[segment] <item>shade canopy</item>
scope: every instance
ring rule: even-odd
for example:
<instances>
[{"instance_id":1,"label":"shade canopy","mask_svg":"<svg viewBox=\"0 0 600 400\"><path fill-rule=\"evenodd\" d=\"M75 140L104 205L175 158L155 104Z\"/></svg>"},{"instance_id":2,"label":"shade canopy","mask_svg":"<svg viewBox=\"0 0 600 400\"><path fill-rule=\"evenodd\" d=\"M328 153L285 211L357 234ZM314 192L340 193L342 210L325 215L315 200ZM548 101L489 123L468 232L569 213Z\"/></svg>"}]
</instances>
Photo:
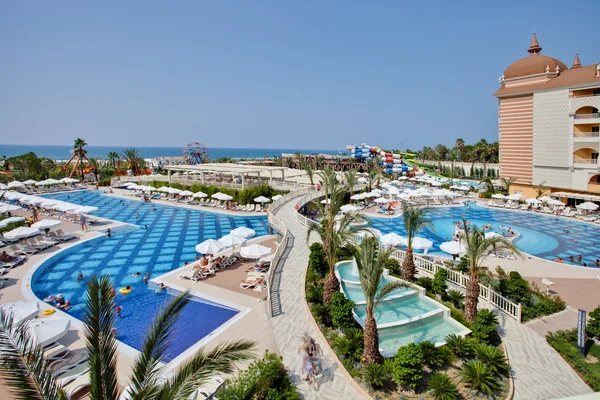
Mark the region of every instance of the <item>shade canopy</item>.
<instances>
[{"instance_id":1,"label":"shade canopy","mask_svg":"<svg viewBox=\"0 0 600 400\"><path fill-rule=\"evenodd\" d=\"M12 303L7 303L0 306L4 311L11 312L13 317L13 323L18 324L34 318L38 315L39 311L39 306L37 302L16 301Z\"/></svg>"},{"instance_id":2,"label":"shade canopy","mask_svg":"<svg viewBox=\"0 0 600 400\"><path fill-rule=\"evenodd\" d=\"M255 230L244 226L241 226L230 231L230 234L241 236L247 238L255 235L256 234Z\"/></svg>"},{"instance_id":3,"label":"shade canopy","mask_svg":"<svg viewBox=\"0 0 600 400\"><path fill-rule=\"evenodd\" d=\"M8 204L4 204L0 205L0 214L4 214L4 213L16 211L20 209L20 207L14 205Z\"/></svg>"},{"instance_id":4,"label":"shade canopy","mask_svg":"<svg viewBox=\"0 0 600 400\"><path fill-rule=\"evenodd\" d=\"M268 247L258 244L253 244L253 245L242 247L240 251L241 256L245 258L253 259L257 259L268 255L271 253L272 249Z\"/></svg>"},{"instance_id":5,"label":"shade canopy","mask_svg":"<svg viewBox=\"0 0 600 400\"><path fill-rule=\"evenodd\" d=\"M167 186L160 186L162 187L158 188L158 192L165 193L170 193L170 190L171 188Z\"/></svg>"},{"instance_id":6,"label":"shade canopy","mask_svg":"<svg viewBox=\"0 0 600 400\"><path fill-rule=\"evenodd\" d=\"M48 318L48 319L29 321L29 326L30 334L37 343L42 347L54 342L63 337L69 331L70 325L70 320L62 318Z\"/></svg>"},{"instance_id":7,"label":"shade canopy","mask_svg":"<svg viewBox=\"0 0 600 400\"><path fill-rule=\"evenodd\" d=\"M491 197L495 199L506 199L506 196L505 195L496 193L495 195L494 193Z\"/></svg>"},{"instance_id":8,"label":"shade canopy","mask_svg":"<svg viewBox=\"0 0 600 400\"><path fill-rule=\"evenodd\" d=\"M390 201L392 200L382 197L378 198L377 197L374 201L375 203L384 204L392 202Z\"/></svg>"},{"instance_id":9,"label":"shade canopy","mask_svg":"<svg viewBox=\"0 0 600 400\"><path fill-rule=\"evenodd\" d=\"M350 197L351 200L361 200L365 198L364 195L359 193L360 194L355 194Z\"/></svg>"},{"instance_id":10,"label":"shade canopy","mask_svg":"<svg viewBox=\"0 0 600 400\"><path fill-rule=\"evenodd\" d=\"M201 243L196 246L195 248L198 253L205 254L215 254L220 252L225 249L225 246L220 242L214 239L208 239Z\"/></svg>"},{"instance_id":11,"label":"shade canopy","mask_svg":"<svg viewBox=\"0 0 600 400\"><path fill-rule=\"evenodd\" d=\"M18 181L13 181L7 184L7 188L19 188L24 187L27 185L22 182Z\"/></svg>"},{"instance_id":12,"label":"shade canopy","mask_svg":"<svg viewBox=\"0 0 600 400\"><path fill-rule=\"evenodd\" d=\"M523 200L526 197L523 195L518 193L514 193L506 197L507 199L517 201Z\"/></svg>"},{"instance_id":13,"label":"shade canopy","mask_svg":"<svg viewBox=\"0 0 600 400\"><path fill-rule=\"evenodd\" d=\"M74 210L73 209L73 213L78 214L87 214L92 213L98 211L98 207L92 206L82 206L78 208Z\"/></svg>"},{"instance_id":14,"label":"shade canopy","mask_svg":"<svg viewBox=\"0 0 600 400\"><path fill-rule=\"evenodd\" d=\"M543 202L548 202L554 199L548 196L542 196L537 199Z\"/></svg>"},{"instance_id":15,"label":"shade canopy","mask_svg":"<svg viewBox=\"0 0 600 400\"><path fill-rule=\"evenodd\" d=\"M440 245L440 249L445 252L452 255L458 255L466 253L466 249L462 244L457 241L452 241L450 242L445 242Z\"/></svg>"},{"instance_id":16,"label":"shade canopy","mask_svg":"<svg viewBox=\"0 0 600 400\"><path fill-rule=\"evenodd\" d=\"M200 191L193 194L194 199L195 198L204 198L209 196L207 194Z\"/></svg>"},{"instance_id":17,"label":"shade canopy","mask_svg":"<svg viewBox=\"0 0 600 400\"><path fill-rule=\"evenodd\" d=\"M12 230L3 234L6 239L12 240L15 240L29 237L34 236L40 234L39 230L35 228L27 227L19 227L17 228Z\"/></svg>"},{"instance_id":18,"label":"shade canopy","mask_svg":"<svg viewBox=\"0 0 600 400\"><path fill-rule=\"evenodd\" d=\"M379 239L383 244L390 246L396 246L401 245L405 243L405 238L399 235L394 232L392 232L381 236Z\"/></svg>"},{"instance_id":19,"label":"shade canopy","mask_svg":"<svg viewBox=\"0 0 600 400\"><path fill-rule=\"evenodd\" d=\"M487 239L499 237L503 236L495 232L488 232L484 234L484 237Z\"/></svg>"},{"instance_id":20,"label":"shade canopy","mask_svg":"<svg viewBox=\"0 0 600 400\"><path fill-rule=\"evenodd\" d=\"M357 233L358 236L363 237L369 236L376 237L380 237L382 236L382 232L380 230L373 228L369 228L362 230Z\"/></svg>"},{"instance_id":21,"label":"shade canopy","mask_svg":"<svg viewBox=\"0 0 600 400\"><path fill-rule=\"evenodd\" d=\"M283 196L278 194L278 195L273 196L272 199L274 201L276 201L282 198Z\"/></svg>"},{"instance_id":22,"label":"shade canopy","mask_svg":"<svg viewBox=\"0 0 600 400\"><path fill-rule=\"evenodd\" d=\"M353 205L348 204L340 207L340 210L345 213L355 213L360 211L360 207L357 207Z\"/></svg>"},{"instance_id":23,"label":"shade canopy","mask_svg":"<svg viewBox=\"0 0 600 400\"><path fill-rule=\"evenodd\" d=\"M559 200L555 199L551 199L547 201L547 204L555 206L565 206L565 203Z\"/></svg>"},{"instance_id":24,"label":"shade canopy","mask_svg":"<svg viewBox=\"0 0 600 400\"><path fill-rule=\"evenodd\" d=\"M590 202L584 202L584 203L577 205L576 208L584 210L590 210L592 211L598 209L599 206L597 204Z\"/></svg>"},{"instance_id":25,"label":"shade canopy","mask_svg":"<svg viewBox=\"0 0 600 400\"><path fill-rule=\"evenodd\" d=\"M243 244L246 240L247 239L243 236L233 234L229 234L224 236L218 240L223 246L228 247L237 246Z\"/></svg>"},{"instance_id":26,"label":"shade canopy","mask_svg":"<svg viewBox=\"0 0 600 400\"><path fill-rule=\"evenodd\" d=\"M31 180L27 180L23 182L26 185L33 185L37 183L38 181L33 180L29 179Z\"/></svg>"},{"instance_id":27,"label":"shade canopy","mask_svg":"<svg viewBox=\"0 0 600 400\"><path fill-rule=\"evenodd\" d=\"M537 205L542 204L542 201L538 199L534 198L529 198L525 200L527 202L525 203Z\"/></svg>"},{"instance_id":28,"label":"shade canopy","mask_svg":"<svg viewBox=\"0 0 600 400\"><path fill-rule=\"evenodd\" d=\"M0 228L4 228L8 226L9 224L25 221L25 218L20 216L14 216L16 217L12 217L6 218L0 221Z\"/></svg>"},{"instance_id":29,"label":"shade canopy","mask_svg":"<svg viewBox=\"0 0 600 400\"><path fill-rule=\"evenodd\" d=\"M415 249L428 249L432 247L433 243L432 241L422 237L413 237L412 240L412 248Z\"/></svg>"},{"instance_id":30,"label":"shade canopy","mask_svg":"<svg viewBox=\"0 0 600 400\"><path fill-rule=\"evenodd\" d=\"M263 196L258 196L260 197L254 198L254 202L261 203L266 203L272 201L268 198Z\"/></svg>"},{"instance_id":31,"label":"shade canopy","mask_svg":"<svg viewBox=\"0 0 600 400\"><path fill-rule=\"evenodd\" d=\"M78 179L67 177L63 178L60 181L64 183L74 183L81 182Z\"/></svg>"},{"instance_id":32,"label":"shade canopy","mask_svg":"<svg viewBox=\"0 0 600 400\"><path fill-rule=\"evenodd\" d=\"M186 197L193 196L194 194L193 192L186 190L185 190L181 192L180 191L179 196Z\"/></svg>"},{"instance_id":33,"label":"shade canopy","mask_svg":"<svg viewBox=\"0 0 600 400\"><path fill-rule=\"evenodd\" d=\"M31 225L32 228L35 228L39 230L50 229L61 225L61 221L57 220L49 219L45 219Z\"/></svg>"}]
</instances>

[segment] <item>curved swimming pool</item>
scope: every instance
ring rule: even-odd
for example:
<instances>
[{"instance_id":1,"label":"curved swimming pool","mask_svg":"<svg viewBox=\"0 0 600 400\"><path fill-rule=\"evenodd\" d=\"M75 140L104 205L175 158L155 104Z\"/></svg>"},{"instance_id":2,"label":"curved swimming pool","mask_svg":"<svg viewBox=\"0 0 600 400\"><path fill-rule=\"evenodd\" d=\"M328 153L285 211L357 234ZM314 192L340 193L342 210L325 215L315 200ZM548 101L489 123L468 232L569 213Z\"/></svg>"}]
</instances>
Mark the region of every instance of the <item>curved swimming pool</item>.
<instances>
[{"instance_id":1,"label":"curved swimming pool","mask_svg":"<svg viewBox=\"0 0 600 400\"><path fill-rule=\"evenodd\" d=\"M153 278L180 267L186 261L193 261L196 255L195 245L209 238L220 238L234 228L244 226L255 229L257 236L269 234L267 218L263 216L233 216L158 204L129 200L103 195L97 190L47 196L56 199L98 207L97 216L127 223L132 225L114 228L111 238L103 237L90 240L72 247L49 259L35 273L32 280L32 289L38 298L43 299L50 295L62 294L71 301L72 307L68 314L81 320L83 316L86 287L86 280L80 281L76 280L79 270L86 277L103 274L110 275L116 289L130 285L135 289L128 295L117 294L117 304L124 308L116 323L118 340L140 351L144 335L157 310L175 293L155 294L156 287L143 284L142 277L147 272ZM176 324L172 342L168 350L167 359L172 359L237 315L239 310L221 305L195 296L184 309ZM142 275L138 278L133 276L138 272Z\"/></svg>"},{"instance_id":2,"label":"curved swimming pool","mask_svg":"<svg viewBox=\"0 0 600 400\"><path fill-rule=\"evenodd\" d=\"M594 266L595 260L600 258L600 226L550 215L490 208L480 206L474 203L468 203L468 206L454 207L433 207L428 218L432 223L435 230L426 229L418 234L433 241L434 245L427 254L449 256L439 249L439 244L452 239L455 222L465 218L478 227L491 223L493 232L503 232L501 227L510 228L518 232L520 236L515 239L514 243L523 252L548 260L553 260L561 256L568 264L570 256L576 257L580 255L583 257L581 263L574 262L573 265L581 265L585 262L590 267ZM373 218L373 227L379 230L384 234L392 232L405 236L405 231L401 218Z\"/></svg>"}]
</instances>

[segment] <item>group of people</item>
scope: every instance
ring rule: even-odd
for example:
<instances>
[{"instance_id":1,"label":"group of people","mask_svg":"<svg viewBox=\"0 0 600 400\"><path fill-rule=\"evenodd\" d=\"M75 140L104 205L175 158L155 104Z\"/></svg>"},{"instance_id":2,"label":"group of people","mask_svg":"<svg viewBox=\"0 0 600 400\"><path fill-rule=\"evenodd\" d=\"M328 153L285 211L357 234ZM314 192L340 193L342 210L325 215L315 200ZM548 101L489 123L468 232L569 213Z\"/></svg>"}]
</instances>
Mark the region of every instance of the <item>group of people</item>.
<instances>
[{"instance_id":1,"label":"group of people","mask_svg":"<svg viewBox=\"0 0 600 400\"><path fill-rule=\"evenodd\" d=\"M582 254L577 256L569 256L569 262L574 263L578 263L582 265L584 267L588 267L588 265L586 262L582 262L583 260ZM564 257L558 257L552 261L559 263L563 263L565 262L563 258ZM594 265L596 267L600 267L600 259L596 259Z\"/></svg>"},{"instance_id":2,"label":"group of people","mask_svg":"<svg viewBox=\"0 0 600 400\"><path fill-rule=\"evenodd\" d=\"M315 376L320 374L322 372L322 368L320 360L321 351L315 340L305 332L301 340L299 351L301 355L301 367L303 379L310 384L315 383Z\"/></svg>"},{"instance_id":3,"label":"group of people","mask_svg":"<svg viewBox=\"0 0 600 400\"><path fill-rule=\"evenodd\" d=\"M3 252L0 255L0 261L6 263L12 263L20 260L20 258L9 254L5 251L1 251Z\"/></svg>"},{"instance_id":4,"label":"group of people","mask_svg":"<svg viewBox=\"0 0 600 400\"><path fill-rule=\"evenodd\" d=\"M61 310L68 311L70 308L70 304L71 306L70 300L66 300L62 294L58 294L55 296L51 295L45 298L43 302L54 303L56 308L63 309Z\"/></svg>"}]
</instances>

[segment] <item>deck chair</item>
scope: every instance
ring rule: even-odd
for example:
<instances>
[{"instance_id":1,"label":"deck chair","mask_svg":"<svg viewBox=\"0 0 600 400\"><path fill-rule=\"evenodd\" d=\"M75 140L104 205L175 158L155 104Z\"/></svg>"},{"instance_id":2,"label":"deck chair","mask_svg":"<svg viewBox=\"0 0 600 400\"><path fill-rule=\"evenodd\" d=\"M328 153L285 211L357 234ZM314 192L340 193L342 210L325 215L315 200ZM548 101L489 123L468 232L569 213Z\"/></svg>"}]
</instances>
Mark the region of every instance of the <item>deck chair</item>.
<instances>
[{"instance_id":1,"label":"deck chair","mask_svg":"<svg viewBox=\"0 0 600 400\"><path fill-rule=\"evenodd\" d=\"M240 284L240 288L245 289L251 289L257 286L262 284L264 282L264 278L257 278L255 279L250 279L242 280Z\"/></svg>"}]
</instances>

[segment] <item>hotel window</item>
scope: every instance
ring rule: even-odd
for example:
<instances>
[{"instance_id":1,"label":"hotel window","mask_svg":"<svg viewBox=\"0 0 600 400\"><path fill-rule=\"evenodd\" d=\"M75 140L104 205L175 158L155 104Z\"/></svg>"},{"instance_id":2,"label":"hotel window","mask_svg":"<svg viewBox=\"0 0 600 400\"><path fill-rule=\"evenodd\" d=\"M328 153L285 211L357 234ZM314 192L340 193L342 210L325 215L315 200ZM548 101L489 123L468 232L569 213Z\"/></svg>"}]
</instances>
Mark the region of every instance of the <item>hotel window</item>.
<instances>
[{"instance_id":1,"label":"hotel window","mask_svg":"<svg viewBox=\"0 0 600 400\"><path fill-rule=\"evenodd\" d=\"M598 157L599 153L591 153L591 159L594 160L598 160Z\"/></svg>"},{"instance_id":2,"label":"hotel window","mask_svg":"<svg viewBox=\"0 0 600 400\"><path fill-rule=\"evenodd\" d=\"M600 88L598 89L594 89L593 91L593 95L595 96L599 96L600 94Z\"/></svg>"}]
</instances>

